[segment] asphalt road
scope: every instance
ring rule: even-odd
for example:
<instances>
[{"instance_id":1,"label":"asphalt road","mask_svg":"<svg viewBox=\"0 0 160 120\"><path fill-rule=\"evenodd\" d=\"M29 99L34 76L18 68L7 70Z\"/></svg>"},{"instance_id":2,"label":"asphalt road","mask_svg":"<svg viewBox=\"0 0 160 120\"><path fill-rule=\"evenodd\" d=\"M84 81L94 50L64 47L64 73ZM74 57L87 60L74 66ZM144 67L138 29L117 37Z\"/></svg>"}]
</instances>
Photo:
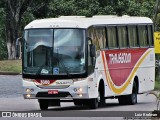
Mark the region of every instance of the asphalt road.
<instances>
[{"instance_id":1,"label":"asphalt road","mask_svg":"<svg viewBox=\"0 0 160 120\"><path fill-rule=\"evenodd\" d=\"M39 106L37 100L34 99L30 100L23 99L22 94L22 80L21 76L13 76L1 75L0 78L0 111L11 111L30 112L52 112L58 111L57 116L56 114L57 119L61 119L61 117L66 119L72 120L73 118L72 116L74 116L74 119L75 120L79 118L84 120L83 117L83 113L90 114L90 115L86 117L84 114L84 116L86 120L90 118L92 115L94 116L94 112L96 114L107 112L105 113L109 115L111 110L116 117L116 111L119 111L121 115L122 114L125 114L126 111L135 111L133 112L140 111L152 111L156 109L156 100L155 96L151 95L141 94L143 95L138 95L138 104L134 105L127 105L123 106L118 104L118 100L116 99L107 99L106 101L106 105L103 107L93 110L89 109L86 107L74 106L73 102L61 103L61 107L50 107L49 110L45 111L40 111ZM104 118L99 116L98 117L94 117L94 118L96 120L100 120ZM68 112L71 113L73 113L73 115L65 115L63 116L64 112L65 113L68 114ZM112 114L110 119L117 119ZM80 113L77 117L76 116L77 113ZM58 113L60 112L63 113L63 114ZM121 119L123 119L122 116ZM49 119L51 118L46 118ZM108 117L107 120L109 119Z\"/></svg>"}]
</instances>

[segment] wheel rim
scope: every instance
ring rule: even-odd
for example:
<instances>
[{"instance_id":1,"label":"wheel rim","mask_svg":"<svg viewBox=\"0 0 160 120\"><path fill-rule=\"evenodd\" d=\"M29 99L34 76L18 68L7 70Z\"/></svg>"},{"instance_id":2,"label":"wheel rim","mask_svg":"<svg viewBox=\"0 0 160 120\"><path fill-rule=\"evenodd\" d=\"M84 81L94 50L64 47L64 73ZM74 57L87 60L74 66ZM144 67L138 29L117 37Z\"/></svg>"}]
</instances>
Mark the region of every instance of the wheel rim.
<instances>
[{"instance_id":1,"label":"wheel rim","mask_svg":"<svg viewBox=\"0 0 160 120\"><path fill-rule=\"evenodd\" d=\"M99 98L95 99L95 108L98 108L98 99Z\"/></svg>"},{"instance_id":2,"label":"wheel rim","mask_svg":"<svg viewBox=\"0 0 160 120\"><path fill-rule=\"evenodd\" d=\"M132 94L132 99L133 103L136 103L137 101L137 94L135 93Z\"/></svg>"},{"instance_id":3,"label":"wheel rim","mask_svg":"<svg viewBox=\"0 0 160 120\"><path fill-rule=\"evenodd\" d=\"M98 97L97 100L99 104L100 101L100 91L98 91Z\"/></svg>"}]
</instances>

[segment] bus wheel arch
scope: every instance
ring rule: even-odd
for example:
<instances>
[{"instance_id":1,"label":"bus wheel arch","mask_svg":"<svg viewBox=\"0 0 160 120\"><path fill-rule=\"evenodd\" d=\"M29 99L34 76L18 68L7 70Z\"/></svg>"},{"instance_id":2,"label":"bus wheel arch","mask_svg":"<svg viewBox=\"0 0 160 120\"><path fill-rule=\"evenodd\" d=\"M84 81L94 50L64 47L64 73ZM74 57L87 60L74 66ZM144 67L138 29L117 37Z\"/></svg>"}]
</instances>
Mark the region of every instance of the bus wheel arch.
<instances>
[{"instance_id":1,"label":"bus wheel arch","mask_svg":"<svg viewBox=\"0 0 160 120\"><path fill-rule=\"evenodd\" d=\"M97 98L90 99L89 103L89 107L92 109L96 109L97 107L102 106L105 104L105 95L104 97L105 93L105 86L103 85L105 85L103 80L102 79L99 81L98 88L98 94Z\"/></svg>"},{"instance_id":2,"label":"bus wheel arch","mask_svg":"<svg viewBox=\"0 0 160 120\"><path fill-rule=\"evenodd\" d=\"M137 76L136 75L133 81L132 89L132 93L128 95L123 95L118 97L119 104L124 105L133 105L137 103L137 96L139 89L139 81Z\"/></svg>"},{"instance_id":3,"label":"bus wheel arch","mask_svg":"<svg viewBox=\"0 0 160 120\"><path fill-rule=\"evenodd\" d=\"M138 81L138 76L135 76L133 83L132 89L132 93L131 94L127 96L128 103L129 105L133 105L137 103L137 96L139 89L139 81L138 83L139 79Z\"/></svg>"},{"instance_id":4,"label":"bus wheel arch","mask_svg":"<svg viewBox=\"0 0 160 120\"><path fill-rule=\"evenodd\" d=\"M133 105L137 103L137 96L138 92L137 94L138 91L136 81L134 79L132 89L132 93L129 95L127 95L127 100L129 105Z\"/></svg>"}]
</instances>

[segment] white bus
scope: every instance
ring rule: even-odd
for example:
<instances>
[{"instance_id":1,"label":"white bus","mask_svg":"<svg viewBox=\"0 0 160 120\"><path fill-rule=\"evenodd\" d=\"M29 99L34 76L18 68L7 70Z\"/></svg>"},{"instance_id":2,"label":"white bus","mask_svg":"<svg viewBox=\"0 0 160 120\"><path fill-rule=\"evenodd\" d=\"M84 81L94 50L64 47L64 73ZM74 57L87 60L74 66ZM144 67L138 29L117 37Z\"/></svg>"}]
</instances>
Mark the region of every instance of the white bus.
<instances>
[{"instance_id":1,"label":"white bus","mask_svg":"<svg viewBox=\"0 0 160 120\"><path fill-rule=\"evenodd\" d=\"M95 109L100 105L104 105L107 98L118 98L120 104L128 104L132 105L137 103L137 94L150 91L154 89L155 79L155 56L153 42L153 25L152 20L146 17L139 17L123 16L119 17L115 16L94 16L89 18L82 16L62 16L58 18L56 18L35 20L27 25L24 30L23 45L23 57L22 61L23 67L23 82L24 92L23 94L25 99L38 99L41 110L44 110L51 106L60 106L60 102L69 101L73 101L75 105L88 105L90 108Z\"/></svg>"}]
</instances>

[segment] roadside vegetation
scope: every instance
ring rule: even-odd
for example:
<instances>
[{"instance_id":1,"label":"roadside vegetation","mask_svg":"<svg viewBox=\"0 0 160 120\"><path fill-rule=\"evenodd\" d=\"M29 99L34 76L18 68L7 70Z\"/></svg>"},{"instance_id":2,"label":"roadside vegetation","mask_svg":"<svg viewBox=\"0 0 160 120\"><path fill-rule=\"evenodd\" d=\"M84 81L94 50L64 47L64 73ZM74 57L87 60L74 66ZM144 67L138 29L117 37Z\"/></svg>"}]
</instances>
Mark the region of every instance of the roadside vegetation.
<instances>
[{"instance_id":1,"label":"roadside vegetation","mask_svg":"<svg viewBox=\"0 0 160 120\"><path fill-rule=\"evenodd\" d=\"M160 80L156 80L155 85L155 90L160 90Z\"/></svg>"},{"instance_id":2,"label":"roadside vegetation","mask_svg":"<svg viewBox=\"0 0 160 120\"><path fill-rule=\"evenodd\" d=\"M156 75L156 76L155 89L156 90L160 90L160 75Z\"/></svg>"},{"instance_id":3,"label":"roadside vegetation","mask_svg":"<svg viewBox=\"0 0 160 120\"><path fill-rule=\"evenodd\" d=\"M160 9L157 10L157 14L154 15L155 7L156 0L78 0L80 1L74 0L21 0L0 0L0 54L0 60L9 59L16 59L15 48L16 39L24 34L23 33L24 27L30 22L36 19L51 18L53 18L61 16L71 16L75 15L84 16L90 17L96 15L116 15L120 16L124 15L137 16L144 16L153 19L153 16L155 16L155 23L157 30L160 30Z\"/></svg>"},{"instance_id":4,"label":"roadside vegetation","mask_svg":"<svg viewBox=\"0 0 160 120\"><path fill-rule=\"evenodd\" d=\"M11 72L16 73L21 73L22 71L22 61L20 60L3 60L1 61L0 62L0 72L10 72L13 73Z\"/></svg>"}]
</instances>

